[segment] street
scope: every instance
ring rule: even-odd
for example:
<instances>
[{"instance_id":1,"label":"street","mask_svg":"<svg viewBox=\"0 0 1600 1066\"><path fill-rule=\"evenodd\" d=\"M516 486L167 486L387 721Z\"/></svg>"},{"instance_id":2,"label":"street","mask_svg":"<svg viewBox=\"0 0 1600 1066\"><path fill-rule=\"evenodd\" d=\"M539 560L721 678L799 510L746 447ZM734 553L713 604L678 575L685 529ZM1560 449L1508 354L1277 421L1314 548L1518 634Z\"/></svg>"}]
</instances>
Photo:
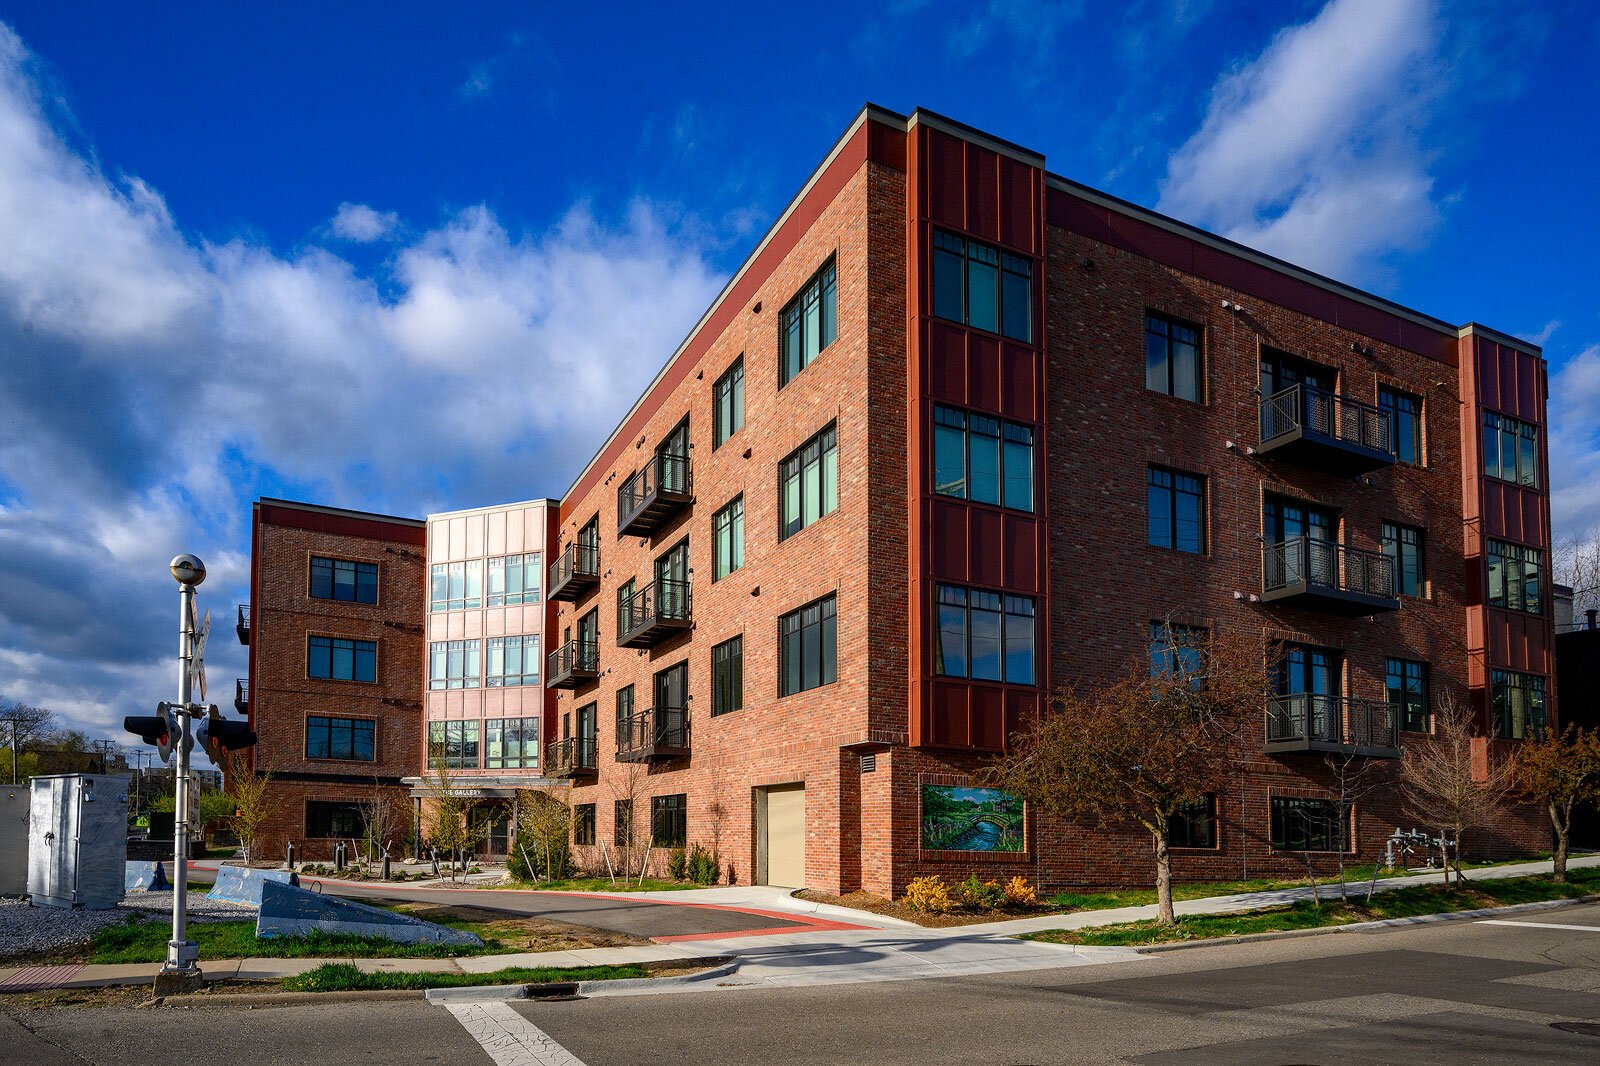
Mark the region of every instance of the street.
<instances>
[{"instance_id":1,"label":"street","mask_svg":"<svg viewBox=\"0 0 1600 1066\"><path fill-rule=\"evenodd\" d=\"M1096 966L942 980L595 998L573 1002L442 1007L418 1000L349 1002L261 1009L148 1010L67 1008L6 1015L0 1061L39 1065L154 1061L174 1047L205 1048L207 1058L246 1066L286 1061L417 1063L573 1063L554 1051L522 1052L545 1036L587 1066L672 1062L773 1064L1088 1063L1592 1063L1600 1059L1600 1025L1586 1034L1553 1028L1556 1023L1600 1023L1600 904L1509 916L1504 922L1458 922L1172 951ZM489 1024L501 1038L495 1058L468 1032Z\"/></svg>"}]
</instances>

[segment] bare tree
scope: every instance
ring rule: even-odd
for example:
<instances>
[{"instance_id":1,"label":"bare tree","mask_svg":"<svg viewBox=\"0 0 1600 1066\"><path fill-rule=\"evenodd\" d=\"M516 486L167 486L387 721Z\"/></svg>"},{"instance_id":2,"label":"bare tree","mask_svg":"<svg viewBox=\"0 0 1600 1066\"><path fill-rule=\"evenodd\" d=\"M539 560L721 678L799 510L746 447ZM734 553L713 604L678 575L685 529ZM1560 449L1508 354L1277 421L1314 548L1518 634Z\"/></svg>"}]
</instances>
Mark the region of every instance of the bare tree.
<instances>
[{"instance_id":1,"label":"bare tree","mask_svg":"<svg viewBox=\"0 0 1600 1066\"><path fill-rule=\"evenodd\" d=\"M1557 543L1552 554L1552 580L1573 588L1574 625L1581 625L1585 610L1600 609L1600 527L1568 537Z\"/></svg>"},{"instance_id":2,"label":"bare tree","mask_svg":"<svg viewBox=\"0 0 1600 1066\"><path fill-rule=\"evenodd\" d=\"M455 879L458 866L475 845L488 835L488 823L475 823L472 814L479 805L478 798L471 789L457 785L444 759L436 759L429 784L433 795L433 817L428 827L429 842L435 848L444 850L450 857L451 880Z\"/></svg>"},{"instance_id":3,"label":"bare tree","mask_svg":"<svg viewBox=\"0 0 1600 1066\"><path fill-rule=\"evenodd\" d=\"M1460 860L1465 836L1488 825L1504 805L1512 784L1512 763L1495 760L1487 742L1491 738L1478 729L1473 709L1451 692L1445 692L1435 716L1435 731L1430 743L1416 745L1405 761L1402 780L1403 794L1421 821L1440 834L1444 857L1444 879L1448 886L1452 867L1458 884L1465 882ZM1474 749L1484 749L1484 757L1479 760Z\"/></svg>"},{"instance_id":4,"label":"bare tree","mask_svg":"<svg viewBox=\"0 0 1600 1066\"><path fill-rule=\"evenodd\" d=\"M1332 780L1341 831L1337 855L1340 900L1349 903L1347 875L1347 835L1354 829L1350 824L1352 812L1358 809L1362 801L1377 790L1392 785L1392 770L1387 764L1380 770L1379 761L1351 750L1335 754L1329 754L1324 757L1324 764Z\"/></svg>"},{"instance_id":5,"label":"bare tree","mask_svg":"<svg viewBox=\"0 0 1600 1066\"><path fill-rule=\"evenodd\" d=\"M641 763L629 761L616 763L607 781L615 803L625 805L621 809L624 813L624 818L618 828L617 848L624 878L633 877L635 852L638 852L641 875L648 856L649 835L646 835L644 851L640 851L637 844L638 835L636 828L639 812L639 801L643 795L647 772Z\"/></svg>"},{"instance_id":6,"label":"bare tree","mask_svg":"<svg viewBox=\"0 0 1600 1066\"><path fill-rule=\"evenodd\" d=\"M1600 733L1570 725L1562 733L1548 728L1540 737L1524 742L1514 765L1514 787L1520 797L1546 805L1556 837L1553 871L1555 881L1566 881L1569 837L1573 809L1580 804L1591 804L1600 799Z\"/></svg>"},{"instance_id":7,"label":"bare tree","mask_svg":"<svg viewBox=\"0 0 1600 1066\"><path fill-rule=\"evenodd\" d=\"M370 864L379 853L387 854L395 838L403 839L409 830L411 818L409 806L375 783L370 799L361 804L363 821L363 873L370 875Z\"/></svg>"},{"instance_id":8,"label":"bare tree","mask_svg":"<svg viewBox=\"0 0 1600 1066\"><path fill-rule=\"evenodd\" d=\"M261 830L271 813L268 791L271 775L267 773L254 773L250 767L247 751L230 752L225 794L234 802L234 812L229 822L244 849L246 865L253 864L256 859L256 846Z\"/></svg>"},{"instance_id":9,"label":"bare tree","mask_svg":"<svg viewBox=\"0 0 1600 1066\"><path fill-rule=\"evenodd\" d=\"M4 732L0 732L0 742L4 742L9 748L13 785L19 781L19 767L23 749L49 736L53 732L55 716L52 710L29 705L21 701L0 697L0 727L4 727Z\"/></svg>"}]
</instances>

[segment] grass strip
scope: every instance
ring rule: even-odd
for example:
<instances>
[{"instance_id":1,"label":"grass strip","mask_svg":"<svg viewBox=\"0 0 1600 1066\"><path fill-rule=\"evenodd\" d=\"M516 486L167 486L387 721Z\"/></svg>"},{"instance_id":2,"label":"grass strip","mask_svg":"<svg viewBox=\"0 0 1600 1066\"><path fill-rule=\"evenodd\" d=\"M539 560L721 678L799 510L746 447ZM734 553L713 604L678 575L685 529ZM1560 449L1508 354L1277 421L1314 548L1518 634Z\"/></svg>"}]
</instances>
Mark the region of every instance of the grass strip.
<instances>
[{"instance_id":1,"label":"grass strip","mask_svg":"<svg viewBox=\"0 0 1600 1066\"><path fill-rule=\"evenodd\" d=\"M549 968L510 967L486 973L465 974L392 971L365 972L348 963L326 963L302 974L283 978L281 982L284 990L294 992L317 992L383 990L406 990L503 984L523 984L639 978L649 976L645 968L635 965L599 966L561 969Z\"/></svg>"},{"instance_id":2,"label":"grass strip","mask_svg":"<svg viewBox=\"0 0 1600 1066\"><path fill-rule=\"evenodd\" d=\"M1569 870L1567 883L1559 883L1546 876L1471 881L1465 887L1419 886L1376 893L1370 901L1341 902L1324 900L1320 906L1308 900L1283 906L1225 914L1185 916L1173 926L1164 927L1151 920L1073 930L1048 930L1022 935L1022 939L1092 946L1133 946L1315 928L1580 897L1600 890L1600 868ZM1364 891L1355 887L1353 897Z\"/></svg>"},{"instance_id":3,"label":"grass strip","mask_svg":"<svg viewBox=\"0 0 1600 1066\"><path fill-rule=\"evenodd\" d=\"M502 884L473 886L477 888L552 891L614 893L627 892L680 891L711 887L691 882L653 879L646 877L641 885L637 878L627 879L619 877L615 883L604 877L591 878L574 878L537 882L526 882L520 881Z\"/></svg>"},{"instance_id":4,"label":"grass strip","mask_svg":"<svg viewBox=\"0 0 1600 1066\"><path fill-rule=\"evenodd\" d=\"M482 947L427 944L401 944L379 937L322 934L317 932L301 937L257 938L255 920L191 924L187 933L198 946L200 959L337 957L356 958L445 958L498 953L508 950L500 941L486 938ZM131 917L129 923L101 928L94 936L87 961L94 964L112 964L158 962L165 960L171 927L162 921L142 921Z\"/></svg>"}]
</instances>

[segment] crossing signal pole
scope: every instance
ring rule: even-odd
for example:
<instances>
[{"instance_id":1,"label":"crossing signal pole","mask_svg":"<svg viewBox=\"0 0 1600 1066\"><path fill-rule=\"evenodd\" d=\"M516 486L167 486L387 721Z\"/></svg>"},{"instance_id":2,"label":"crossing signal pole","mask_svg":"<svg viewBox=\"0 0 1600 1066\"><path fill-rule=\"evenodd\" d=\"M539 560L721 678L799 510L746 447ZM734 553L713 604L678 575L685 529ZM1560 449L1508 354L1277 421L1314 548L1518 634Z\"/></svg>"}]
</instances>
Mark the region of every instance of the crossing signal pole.
<instances>
[{"instance_id":1,"label":"crossing signal pole","mask_svg":"<svg viewBox=\"0 0 1600 1066\"><path fill-rule=\"evenodd\" d=\"M187 863L189 856L190 766L195 727L192 692L195 669L194 657L196 636L194 605L196 587L207 576L204 564L195 556L183 553L172 560L169 569L179 585L180 603L179 687L177 704L171 717L178 730L168 741L176 747L175 808L172 932L166 960L155 982L156 995L170 994L199 988L202 979L198 963L198 946L187 938Z\"/></svg>"}]
</instances>

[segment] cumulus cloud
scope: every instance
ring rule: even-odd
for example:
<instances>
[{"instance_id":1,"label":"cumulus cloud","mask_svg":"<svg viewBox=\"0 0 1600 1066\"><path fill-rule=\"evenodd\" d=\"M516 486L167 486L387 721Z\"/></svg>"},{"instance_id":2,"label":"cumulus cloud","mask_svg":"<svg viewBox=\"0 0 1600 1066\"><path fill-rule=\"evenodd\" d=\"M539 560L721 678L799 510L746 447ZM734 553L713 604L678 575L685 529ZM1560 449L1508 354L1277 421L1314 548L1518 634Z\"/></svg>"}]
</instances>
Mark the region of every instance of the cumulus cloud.
<instances>
[{"instance_id":1,"label":"cumulus cloud","mask_svg":"<svg viewBox=\"0 0 1600 1066\"><path fill-rule=\"evenodd\" d=\"M1549 411L1552 521L1556 540L1600 530L1600 423L1595 414L1600 411L1600 344L1592 345L1566 361L1551 378Z\"/></svg>"},{"instance_id":2,"label":"cumulus cloud","mask_svg":"<svg viewBox=\"0 0 1600 1066\"><path fill-rule=\"evenodd\" d=\"M367 243L382 239L394 232L399 223L398 214L391 212L380 212L367 205L343 202L328 225L334 236L357 243Z\"/></svg>"},{"instance_id":3,"label":"cumulus cloud","mask_svg":"<svg viewBox=\"0 0 1600 1066\"><path fill-rule=\"evenodd\" d=\"M79 725L112 736L117 716L170 694L176 608L166 561L181 550L204 557L211 572L201 594L220 619L246 594L249 500L263 489L400 514L560 492L721 287L692 228L651 202L634 202L615 217L580 202L545 232L513 233L484 205L461 211L431 228L408 226L359 204L344 204L330 232L348 239L409 232L382 265L365 273L330 249L313 245L288 256L247 240L214 243L187 236L154 188L107 171L63 139L24 43L0 25L0 401L0 694L55 707ZM221 637L211 641L213 682L243 672L242 650Z\"/></svg>"}]
</instances>

